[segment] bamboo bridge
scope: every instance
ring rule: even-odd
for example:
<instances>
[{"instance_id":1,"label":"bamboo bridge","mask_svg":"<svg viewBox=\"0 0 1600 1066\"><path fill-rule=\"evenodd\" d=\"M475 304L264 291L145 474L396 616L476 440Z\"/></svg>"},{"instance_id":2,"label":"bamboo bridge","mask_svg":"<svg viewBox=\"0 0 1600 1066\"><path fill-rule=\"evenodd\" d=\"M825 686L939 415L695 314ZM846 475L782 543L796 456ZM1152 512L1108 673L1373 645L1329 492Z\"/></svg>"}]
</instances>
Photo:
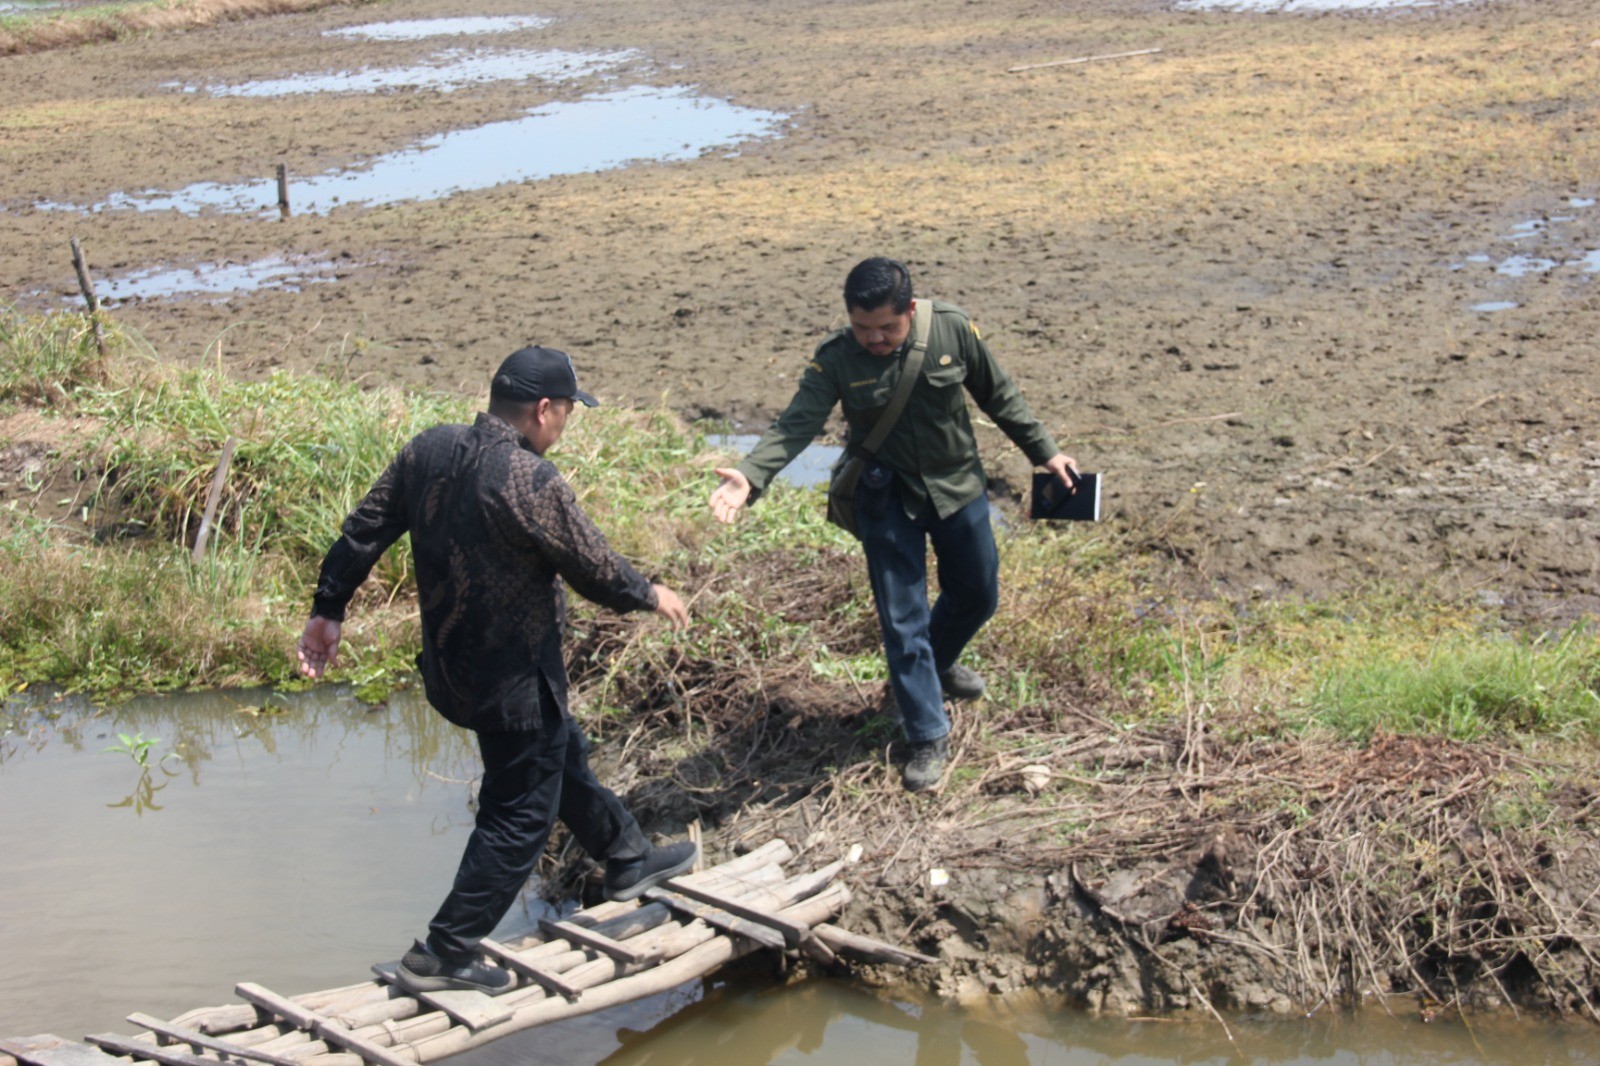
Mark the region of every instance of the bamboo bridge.
<instances>
[{"instance_id":1,"label":"bamboo bridge","mask_svg":"<svg viewBox=\"0 0 1600 1066\"><path fill-rule=\"evenodd\" d=\"M436 1061L528 1028L630 1002L707 975L736 958L762 949L832 965L840 958L908 966L934 959L846 931L830 923L850 903L850 889L839 879L843 861L792 876L783 867L794 856L787 843L776 839L726 863L667 881L635 901L602 903L558 920L543 920L538 934L502 943L485 939L482 951L514 974L515 987L493 998L473 990L411 994L394 983L396 963L376 964L372 981L289 997L245 980L234 988L242 1003L192 1010L168 1022L136 1011L126 1019L143 1031L133 1035L95 1034L77 1042L49 1034L0 1040L0 1066L218 1066L415 1066Z\"/></svg>"}]
</instances>

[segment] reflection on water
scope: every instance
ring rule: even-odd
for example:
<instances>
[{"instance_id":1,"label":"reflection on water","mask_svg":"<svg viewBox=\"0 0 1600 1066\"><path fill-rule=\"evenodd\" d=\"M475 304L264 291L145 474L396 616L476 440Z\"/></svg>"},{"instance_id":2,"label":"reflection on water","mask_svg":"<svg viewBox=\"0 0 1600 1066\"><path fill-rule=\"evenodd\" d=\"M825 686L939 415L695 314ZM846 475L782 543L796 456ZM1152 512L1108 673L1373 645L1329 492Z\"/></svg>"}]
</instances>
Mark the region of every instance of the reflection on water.
<instances>
[{"instance_id":1,"label":"reflection on water","mask_svg":"<svg viewBox=\"0 0 1600 1066\"><path fill-rule=\"evenodd\" d=\"M553 19L537 16L486 16L394 21L365 24L324 31L326 36L348 37L387 41L417 40L435 36L458 35L481 35L542 28L550 24Z\"/></svg>"},{"instance_id":2,"label":"reflection on water","mask_svg":"<svg viewBox=\"0 0 1600 1066\"><path fill-rule=\"evenodd\" d=\"M1517 277L1546 272L1555 268L1559 264L1554 260L1523 255L1514 255L1504 260L1495 267L1495 273L1505 276Z\"/></svg>"},{"instance_id":3,"label":"reflection on water","mask_svg":"<svg viewBox=\"0 0 1600 1066\"><path fill-rule=\"evenodd\" d=\"M795 457L778 477L798 487L809 487L826 484L829 480L832 468L844 451L839 445L809 444ZM759 434L732 434L728 435L708 435L706 439L709 446L745 454L761 439Z\"/></svg>"},{"instance_id":4,"label":"reflection on water","mask_svg":"<svg viewBox=\"0 0 1600 1066\"><path fill-rule=\"evenodd\" d=\"M572 80L615 67L636 57L638 53L630 50L598 53L557 50L514 50L475 52L453 49L439 53L428 62L409 66L299 75L248 82L232 86L182 86L185 92L203 91L213 96L270 97L317 93L367 93L398 89L430 89L447 92L470 86L510 80L538 79L550 82Z\"/></svg>"},{"instance_id":5,"label":"reflection on water","mask_svg":"<svg viewBox=\"0 0 1600 1066\"><path fill-rule=\"evenodd\" d=\"M448 725L414 693L400 693L387 709L371 710L332 687L283 700L261 692L146 698L98 711L74 700L43 704L12 701L0 715L0 855L5 856L0 908L0 1037L52 1031L71 1037L115 1027L134 1009L169 1018L194 1007L231 1002L234 983L252 979L290 995L362 980L372 963L394 958L421 932L448 888L472 821L468 789L479 768L470 736ZM120 751L119 733L151 741L143 767Z\"/></svg>"},{"instance_id":6,"label":"reflection on water","mask_svg":"<svg viewBox=\"0 0 1600 1066\"><path fill-rule=\"evenodd\" d=\"M726 146L773 133L786 116L692 95L689 89L635 87L571 102L556 103L530 111L526 117L434 136L412 147L377 158L362 166L291 180L290 197L295 214L323 214L342 204L378 205L440 198L459 192L487 189L502 184L613 168L640 161L679 161L691 159L716 146ZM176 192L116 193L93 209L173 210L189 216L210 209L277 214L276 177L242 183L198 183ZM82 210L71 204L39 203L41 209Z\"/></svg>"},{"instance_id":7,"label":"reflection on water","mask_svg":"<svg viewBox=\"0 0 1600 1066\"><path fill-rule=\"evenodd\" d=\"M1231 1065L1243 1062L1281 1066L1433 1066L1437 1064L1544 1063L1554 1066L1592 1062L1592 1029L1585 1025L1533 1024L1506 1019L1474 1019L1470 1027L1450 1021L1421 1024L1413 1012L1392 1016L1372 1007L1356 1015L1329 1014L1312 1018L1231 1018L1228 1033L1206 1015L1140 1020L1102 1018L1028 998L961 1007L882 996L846 983L821 979L785 989L754 974L722 977L599 1015L516 1034L451 1060L457 1066L520 1066L543 1061L610 1066L790 1066L818 1062L852 1066L883 1063L935 1066L1157 1066L1170 1063Z\"/></svg>"}]
</instances>

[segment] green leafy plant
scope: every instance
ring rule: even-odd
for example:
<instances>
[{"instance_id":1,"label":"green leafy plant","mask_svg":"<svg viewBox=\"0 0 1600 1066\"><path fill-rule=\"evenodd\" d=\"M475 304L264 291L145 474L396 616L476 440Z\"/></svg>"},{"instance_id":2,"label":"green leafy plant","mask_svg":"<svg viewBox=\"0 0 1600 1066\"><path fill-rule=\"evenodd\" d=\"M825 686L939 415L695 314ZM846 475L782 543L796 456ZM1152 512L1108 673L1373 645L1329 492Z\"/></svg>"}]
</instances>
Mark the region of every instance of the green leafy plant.
<instances>
[{"instance_id":1,"label":"green leafy plant","mask_svg":"<svg viewBox=\"0 0 1600 1066\"><path fill-rule=\"evenodd\" d=\"M150 749L160 742L160 738L145 738L142 733L134 734L118 733L119 743L103 749L102 753L116 752L126 754L138 765L147 766Z\"/></svg>"}]
</instances>

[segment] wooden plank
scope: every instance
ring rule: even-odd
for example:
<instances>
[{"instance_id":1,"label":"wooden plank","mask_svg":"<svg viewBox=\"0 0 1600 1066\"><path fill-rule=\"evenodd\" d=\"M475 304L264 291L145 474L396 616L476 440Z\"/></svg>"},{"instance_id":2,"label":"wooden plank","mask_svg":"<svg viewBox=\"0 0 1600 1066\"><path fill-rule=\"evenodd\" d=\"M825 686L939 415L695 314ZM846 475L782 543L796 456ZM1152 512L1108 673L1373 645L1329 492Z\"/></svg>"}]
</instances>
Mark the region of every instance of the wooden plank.
<instances>
[{"instance_id":1,"label":"wooden plank","mask_svg":"<svg viewBox=\"0 0 1600 1066\"><path fill-rule=\"evenodd\" d=\"M381 1066L416 1066L415 1060L397 1055L389 1049L356 1036L348 1029L280 995L254 983L242 982L234 990L240 997L280 1016L298 1027L314 1033L327 1043L356 1054L366 1061Z\"/></svg>"},{"instance_id":2,"label":"wooden plank","mask_svg":"<svg viewBox=\"0 0 1600 1066\"><path fill-rule=\"evenodd\" d=\"M7 1039L0 1039L0 1051L11 1055L20 1062L35 1066L129 1066L125 1062L89 1045L66 1040L52 1034L40 1034L32 1037Z\"/></svg>"},{"instance_id":3,"label":"wooden plank","mask_svg":"<svg viewBox=\"0 0 1600 1066\"><path fill-rule=\"evenodd\" d=\"M187 1051L140 1041L115 1034L89 1034L85 1039L90 1043L116 1054L159 1063L163 1066L218 1066L219 1059L203 1058Z\"/></svg>"},{"instance_id":4,"label":"wooden plank","mask_svg":"<svg viewBox=\"0 0 1600 1066\"><path fill-rule=\"evenodd\" d=\"M130 1023L141 1026L162 1037L189 1045L198 1050L203 1049L237 1058L253 1060L277 1066L299 1066L298 1061L287 1057L257 1050L169 1023L140 1012L136 1012L126 1017Z\"/></svg>"},{"instance_id":5,"label":"wooden plank","mask_svg":"<svg viewBox=\"0 0 1600 1066\"><path fill-rule=\"evenodd\" d=\"M649 961L653 956L642 953L612 938L566 921L541 919L540 926L547 936L560 939L597 951L619 961L627 963L641 963Z\"/></svg>"},{"instance_id":6,"label":"wooden plank","mask_svg":"<svg viewBox=\"0 0 1600 1066\"><path fill-rule=\"evenodd\" d=\"M543 987L548 991L561 995L570 1002L577 1002L583 991L555 974L521 958L507 947L489 938L484 938L479 945L484 952L511 969Z\"/></svg>"},{"instance_id":7,"label":"wooden plank","mask_svg":"<svg viewBox=\"0 0 1600 1066\"><path fill-rule=\"evenodd\" d=\"M660 888L650 888L644 894L644 898L661 903L686 916L699 919L724 932L745 937L767 948L785 950L786 940L782 934L772 928L741 918L715 907Z\"/></svg>"},{"instance_id":8,"label":"wooden plank","mask_svg":"<svg viewBox=\"0 0 1600 1066\"><path fill-rule=\"evenodd\" d=\"M678 879L671 879L666 883L668 887L694 900L712 905L740 918L775 929L782 933L789 947L799 947L811 934L809 927L801 923L753 907L727 896Z\"/></svg>"},{"instance_id":9,"label":"wooden plank","mask_svg":"<svg viewBox=\"0 0 1600 1066\"><path fill-rule=\"evenodd\" d=\"M904 965L929 964L937 963L939 959L876 939L844 930L829 923L823 923L813 927L814 936L835 950L874 962Z\"/></svg>"},{"instance_id":10,"label":"wooden plank","mask_svg":"<svg viewBox=\"0 0 1600 1066\"><path fill-rule=\"evenodd\" d=\"M379 977L426 1004L445 1013L453 1019L475 1030L482 1029L504 1021L514 1013L514 1008L495 998L475 990L446 990L422 992L413 991L400 984L397 974L397 963L373 964L372 969Z\"/></svg>"}]
</instances>

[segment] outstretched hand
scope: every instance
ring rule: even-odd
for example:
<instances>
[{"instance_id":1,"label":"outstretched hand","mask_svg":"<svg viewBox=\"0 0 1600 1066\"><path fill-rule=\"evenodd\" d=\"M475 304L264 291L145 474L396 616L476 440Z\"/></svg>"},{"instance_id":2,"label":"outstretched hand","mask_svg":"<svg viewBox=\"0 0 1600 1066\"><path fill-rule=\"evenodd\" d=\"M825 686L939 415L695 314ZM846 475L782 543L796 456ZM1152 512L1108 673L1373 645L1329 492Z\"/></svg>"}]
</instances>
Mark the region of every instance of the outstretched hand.
<instances>
[{"instance_id":1,"label":"outstretched hand","mask_svg":"<svg viewBox=\"0 0 1600 1066\"><path fill-rule=\"evenodd\" d=\"M690 617L686 606L676 592L661 583L652 585L657 598L656 613L667 619L674 629L684 629L689 623Z\"/></svg>"},{"instance_id":2,"label":"outstretched hand","mask_svg":"<svg viewBox=\"0 0 1600 1066\"><path fill-rule=\"evenodd\" d=\"M735 468L717 468L714 472L723 479L720 485L711 494L709 502L715 517L723 523L733 523L739 511L747 501L751 492L751 485L747 477Z\"/></svg>"},{"instance_id":3,"label":"outstretched hand","mask_svg":"<svg viewBox=\"0 0 1600 1066\"><path fill-rule=\"evenodd\" d=\"M321 677L326 669L337 665L337 655L342 633L342 623L320 616L313 615L307 622L297 647L300 672L306 677L314 679Z\"/></svg>"}]
</instances>

